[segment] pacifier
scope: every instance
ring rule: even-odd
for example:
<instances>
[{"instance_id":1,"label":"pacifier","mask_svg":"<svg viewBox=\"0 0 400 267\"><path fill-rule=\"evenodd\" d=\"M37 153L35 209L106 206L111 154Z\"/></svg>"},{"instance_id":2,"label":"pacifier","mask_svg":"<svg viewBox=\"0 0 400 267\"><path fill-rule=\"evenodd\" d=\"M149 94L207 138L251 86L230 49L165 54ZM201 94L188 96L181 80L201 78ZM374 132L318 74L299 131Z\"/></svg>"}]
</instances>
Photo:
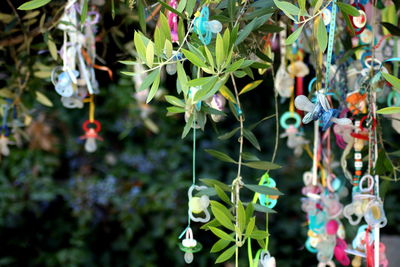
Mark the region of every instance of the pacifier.
<instances>
[{"instance_id":1,"label":"pacifier","mask_svg":"<svg viewBox=\"0 0 400 267\"><path fill-rule=\"evenodd\" d=\"M337 238L336 241L336 245L334 249L334 255L337 261L342 265L346 266L350 264L350 259L345 251L347 249L347 245L345 241L343 239Z\"/></svg>"},{"instance_id":2,"label":"pacifier","mask_svg":"<svg viewBox=\"0 0 400 267\"><path fill-rule=\"evenodd\" d=\"M274 257L270 256L269 252L265 251L262 251L261 253L259 262L258 267L276 267L276 261Z\"/></svg>"},{"instance_id":3,"label":"pacifier","mask_svg":"<svg viewBox=\"0 0 400 267\"><path fill-rule=\"evenodd\" d=\"M208 6L203 6L201 11L199 15L194 19L194 30L197 34L199 38L204 45L208 45L210 43L212 36L213 33L216 34L222 31L222 24L218 21L217 20L213 20L209 21L209 10Z\"/></svg>"},{"instance_id":4,"label":"pacifier","mask_svg":"<svg viewBox=\"0 0 400 267\"><path fill-rule=\"evenodd\" d=\"M372 200L367 204L366 209L364 216L365 221L372 227L374 227L383 228L387 223L387 219L383 208L383 204L380 200L376 199Z\"/></svg>"},{"instance_id":5,"label":"pacifier","mask_svg":"<svg viewBox=\"0 0 400 267\"><path fill-rule=\"evenodd\" d=\"M271 209L276 206L277 202L277 200L279 196L275 195L271 195L259 194L259 200L260 204ZM262 178L263 180L262 186L270 187L271 188L276 189L276 183L273 178L269 177L268 174L264 174Z\"/></svg>"},{"instance_id":6,"label":"pacifier","mask_svg":"<svg viewBox=\"0 0 400 267\"><path fill-rule=\"evenodd\" d=\"M201 250L202 249L202 245L193 238L193 234L192 229L188 227L185 234L185 240L184 238L180 244L179 242L179 246L181 250L181 251L185 252L184 257L185 263L189 264L192 262L194 257L193 254Z\"/></svg>"},{"instance_id":7,"label":"pacifier","mask_svg":"<svg viewBox=\"0 0 400 267\"><path fill-rule=\"evenodd\" d=\"M275 87L280 96L284 98L290 98L294 89L294 80L291 75L287 72L286 67L282 62L277 71L275 79Z\"/></svg>"},{"instance_id":8,"label":"pacifier","mask_svg":"<svg viewBox=\"0 0 400 267\"><path fill-rule=\"evenodd\" d=\"M226 102L225 98L220 93L213 95L211 102L210 101L210 106L215 109L223 112ZM211 114L211 117L214 122L218 122L224 119L224 115L221 115Z\"/></svg>"},{"instance_id":9,"label":"pacifier","mask_svg":"<svg viewBox=\"0 0 400 267\"><path fill-rule=\"evenodd\" d=\"M295 61L288 66L288 71L291 76L292 74L292 77L300 77L302 78L308 75L309 73L309 69L307 65L301 60L296 60L298 61Z\"/></svg>"},{"instance_id":10,"label":"pacifier","mask_svg":"<svg viewBox=\"0 0 400 267\"><path fill-rule=\"evenodd\" d=\"M363 205L363 200L361 199L353 199L353 202L349 204L344 207L343 212L344 215L348 220L351 225L358 225L361 221L362 218L364 214Z\"/></svg>"},{"instance_id":11,"label":"pacifier","mask_svg":"<svg viewBox=\"0 0 400 267\"><path fill-rule=\"evenodd\" d=\"M73 95L74 91L73 82L73 78L76 78L75 79L79 76L79 72L75 70L74 70L70 72L65 71L60 74L56 77L56 70L53 70L52 74L51 75L51 79L55 87L56 92L60 95L65 97L69 97ZM74 76L71 76L71 72L72 74Z\"/></svg>"},{"instance_id":12,"label":"pacifier","mask_svg":"<svg viewBox=\"0 0 400 267\"><path fill-rule=\"evenodd\" d=\"M61 101L64 107L72 109L77 108L81 109L82 107L83 109L84 104L82 100L82 99L73 96L69 97L63 97L65 96L61 97Z\"/></svg>"},{"instance_id":13,"label":"pacifier","mask_svg":"<svg viewBox=\"0 0 400 267\"><path fill-rule=\"evenodd\" d=\"M319 262L323 263L327 263L332 260L334 254L334 250L336 237L323 235L320 241L317 246L318 253L317 254L317 258Z\"/></svg>"},{"instance_id":14,"label":"pacifier","mask_svg":"<svg viewBox=\"0 0 400 267\"><path fill-rule=\"evenodd\" d=\"M96 140L104 141L103 140L98 134L99 133L101 129L101 125L99 121L95 120L91 121L87 120L83 123L82 127L85 132L85 134L79 138L82 139L86 139L85 145L84 147L86 151L90 153L91 153L97 150Z\"/></svg>"},{"instance_id":15,"label":"pacifier","mask_svg":"<svg viewBox=\"0 0 400 267\"><path fill-rule=\"evenodd\" d=\"M367 231L370 231L369 238L369 245L371 245L373 243L374 239L374 229L368 230L369 226L365 224L366 225L361 225L358 230L357 233L356 237L353 239L352 243L353 249L358 250L365 251L366 245L366 237Z\"/></svg>"},{"instance_id":16,"label":"pacifier","mask_svg":"<svg viewBox=\"0 0 400 267\"><path fill-rule=\"evenodd\" d=\"M188 192L189 204L188 203L189 207L188 213L191 220L197 222L201 222L205 223L209 221L210 219L210 214L207 208L209 208L208 207L210 203L209 197L207 195L203 195L200 197L192 197L193 191L194 190L200 191L208 188L205 186L199 186L193 185L189 188ZM199 214L203 212L206 216L202 218L200 217L196 217L192 214Z\"/></svg>"}]
</instances>

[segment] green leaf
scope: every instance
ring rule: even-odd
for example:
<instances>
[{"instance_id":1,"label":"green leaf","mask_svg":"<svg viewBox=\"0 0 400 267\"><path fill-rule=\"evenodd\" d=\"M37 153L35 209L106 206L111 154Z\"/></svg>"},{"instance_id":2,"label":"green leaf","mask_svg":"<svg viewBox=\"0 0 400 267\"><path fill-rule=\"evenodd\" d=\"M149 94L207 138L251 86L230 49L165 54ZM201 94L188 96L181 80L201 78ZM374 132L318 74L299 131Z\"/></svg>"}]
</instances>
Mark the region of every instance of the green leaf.
<instances>
[{"instance_id":1,"label":"green leaf","mask_svg":"<svg viewBox=\"0 0 400 267\"><path fill-rule=\"evenodd\" d=\"M261 123L266 120L268 120L276 116L274 115L276 114L271 114L273 115L270 115L266 117L265 117L259 121L255 123L248 127L249 130L253 130L255 128Z\"/></svg>"},{"instance_id":2,"label":"green leaf","mask_svg":"<svg viewBox=\"0 0 400 267\"><path fill-rule=\"evenodd\" d=\"M181 0L181 2L180 0L176 10L179 12L181 12L185 9L187 2L187 0Z\"/></svg>"},{"instance_id":3,"label":"green leaf","mask_svg":"<svg viewBox=\"0 0 400 267\"><path fill-rule=\"evenodd\" d=\"M262 80L258 80L256 81L255 81L246 85L239 93L239 95L246 93L254 89L264 81Z\"/></svg>"},{"instance_id":4,"label":"green leaf","mask_svg":"<svg viewBox=\"0 0 400 267\"><path fill-rule=\"evenodd\" d=\"M154 59L154 46L153 42L148 42L146 50L146 63L150 69L153 65Z\"/></svg>"},{"instance_id":5,"label":"green leaf","mask_svg":"<svg viewBox=\"0 0 400 267\"><path fill-rule=\"evenodd\" d=\"M266 231L256 230L252 232L251 237L253 239L257 239L257 240L261 239L265 239L268 235L268 233Z\"/></svg>"},{"instance_id":6,"label":"green leaf","mask_svg":"<svg viewBox=\"0 0 400 267\"><path fill-rule=\"evenodd\" d=\"M262 26L259 29L260 31L268 33L276 33L281 31L285 29L286 28L281 27L277 25L270 24L266 24Z\"/></svg>"},{"instance_id":7,"label":"green leaf","mask_svg":"<svg viewBox=\"0 0 400 267\"><path fill-rule=\"evenodd\" d=\"M277 195L284 195L279 190L271 188L271 187L260 185L251 185L245 184L244 186L250 190L257 193L265 195L272 195L276 196Z\"/></svg>"},{"instance_id":8,"label":"green leaf","mask_svg":"<svg viewBox=\"0 0 400 267\"><path fill-rule=\"evenodd\" d=\"M178 35L179 43L182 43L184 39L185 35L185 30L183 20L179 20L178 25Z\"/></svg>"},{"instance_id":9,"label":"green leaf","mask_svg":"<svg viewBox=\"0 0 400 267\"><path fill-rule=\"evenodd\" d=\"M377 113L382 114L395 114L400 113L400 107L388 107L380 109L377 112Z\"/></svg>"},{"instance_id":10,"label":"green leaf","mask_svg":"<svg viewBox=\"0 0 400 267\"><path fill-rule=\"evenodd\" d=\"M187 84L188 84L188 81L186 73L181 63L179 62L176 63L177 70L177 74L179 82L181 86L182 90L186 96L187 96L189 88Z\"/></svg>"},{"instance_id":11,"label":"green leaf","mask_svg":"<svg viewBox=\"0 0 400 267\"><path fill-rule=\"evenodd\" d=\"M137 3L137 7L138 9L137 14L138 12L139 24L141 29L145 34L146 32L146 21L145 6L143 2L143 0L138 0Z\"/></svg>"},{"instance_id":12,"label":"green leaf","mask_svg":"<svg viewBox=\"0 0 400 267\"><path fill-rule=\"evenodd\" d=\"M149 103L153 98L157 92L159 87L160 81L160 68L154 71L155 73L156 71L156 76L149 93L147 98L146 103Z\"/></svg>"},{"instance_id":13,"label":"green leaf","mask_svg":"<svg viewBox=\"0 0 400 267\"><path fill-rule=\"evenodd\" d=\"M211 253L215 253L220 251L227 247L230 243L232 241L221 239L217 241L212 247L210 251Z\"/></svg>"},{"instance_id":14,"label":"green leaf","mask_svg":"<svg viewBox=\"0 0 400 267\"><path fill-rule=\"evenodd\" d=\"M84 0L84 1L81 12L81 19L80 21L81 27L82 29L84 25L87 17L88 7L88 1L90 0Z\"/></svg>"},{"instance_id":15,"label":"green leaf","mask_svg":"<svg viewBox=\"0 0 400 267\"><path fill-rule=\"evenodd\" d=\"M235 239L233 237L222 230L219 229L215 227L209 227L209 228L216 236L220 238L228 241L233 241L234 243Z\"/></svg>"},{"instance_id":16,"label":"green leaf","mask_svg":"<svg viewBox=\"0 0 400 267\"><path fill-rule=\"evenodd\" d=\"M300 9L296 6L291 3L284 1L282 1L274 0L274 2L277 7L278 8L284 12L287 16L293 20L293 16L291 15L296 15L296 16L300 13Z\"/></svg>"},{"instance_id":17,"label":"green leaf","mask_svg":"<svg viewBox=\"0 0 400 267\"><path fill-rule=\"evenodd\" d=\"M242 152L242 155L241 153L243 160L250 161L260 161L260 159L256 156L250 153L246 152Z\"/></svg>"},{"instance_id":18,"label":"green leaf","mask_svg":"<svg viewBox=\"0 0 400 267\"><path fill-rule=\"evenodd\" d=\"M220 199L229 205L232 205L232 203L227 195L218 185L214 185L214 187L215 191Z\"/></svg>"},{"instance_id":19,"label":"green leaf","mask_svg":"<svg viewBox=\"0 0 400 267\"><path fill-rule=\"evenodd\" d=\"M248 202L250 203L247 203L246 212L246 222L248 225L250 218L252 218L254 211L254 206L252 202Z\"/></svg>"},{"instance_id":20,"label":"green leaf","mask_svg":"<svg viewBox=\"0 0 400 267\"><path fill-rule=\"evenodd\" d=\"M240 231L243 233L246 227L246 213L243 205L241 201L239 199L238 204L238 209L237 218L239 226Z\"/></svg>"},{"instance_id":21,"label":"green leaf","mask_svg":"<svg viewBox=\"0 0 400 267\"><path fill-rule=\"evenodd\" d=\"M195 79L189 81L188 84L189 87L202 86L208 83L214 79L214 76L211 76L207 77L202 77Z\"/></svg>"},{"instance_id":22,"label":"green leaf","mask_svg":"<svg viewBox=\"0 0 400 267\"><path fill-rule=\"evenodd\" d=\"M237 38L235 42L235 45L237 45L244 41L251 32L260 27L271 17L271 14L267 14L260 17L256 17L240 31ZM231 37L234 38L235 38L235 29L233 29Z\"/></svg>"},{"instance_id":23,"label":"green leaf","mask_svg":"<svg viewBox=\"0 0 400 267\"><path fill-rule=\"evenodd\" d=\"M58 56L57 52L57 48L50 34L49 35L47 40L47 44L51 55L54 60L57 60Z\"/></svg>"},{"instance_id":24,"label":"green leaf","mask_svg":"<svg viewBox=\"0 0 400 267\"><path fill-rule=\"evenodd\" d=\"M150 87L151 84L155 81L157 77L160 73L160 69L157 69L153 71L148 75L146 76L141 85L137 91L139 92L144 90Z\"/></svg>"},{"instance_id":25,"label":"green leaf","mask_svg":"<svg viewBox=\"0 0 400 267\"><path fill-rule=\"evenodd\" d=\"M381 23L392 35L396 36L400 36L400 28L388 22L381 22Z\"/></svg>"},{"instance_id":26,"label":"green leaf","mask_svg":"<svg viewBox=\"0 0 400 267\"><path fill-rule=\"evenodd\" d=\"M248 224L247 225L245 233L245 237L250 237L254 229L255 223L255 219L256 219L255 217L251 217Z\"/></svg>"},{"instance_id":27,"label":"green leaf","mask_svg":"<svg viewBox=\"0 0 400 267\"><path fill-rule=\"evenodd\" d=\"M214 201L211 201L211 209L214 216L217 221L223 226L227 228L227 229L234 230L234 224L232 223L232 219L234 219L232 215L227 208L218 202Z\"/></svg>"},{"instance_id":28,"label":"green leaf","mask_svg":"<svg viewBox=\"0 0 400 267\"><path fill-rule=\"evenodd\" d=\"M383 77L384 77L386 81L390 83L395 89L400 90L400 79L390 74L382 72L383 73L381 73Z\"/></svg>"},{"instance_id":29,"label":"green leaf","mask_svg":"<svg viewBox=\"0 0 400 267\"><path fill-rule=\"evenodd\" d=\"M36 100L43 105L49 107L53 107L53 103L51 101L47 96L42 93L38 91L35 91L36 96Z\"/></svg>"},{"instance_id":30,"label":"green leaf","mask_svg":"<svg viewBox=\"0 0 400 267\"><path fill-rule=\"evenodd\" d=\"M254 134L249 130L244 128L243 130L243 134L246 139L258 150L260 151L261 149L258 141Z\"/></svg>"},{"instance_id":31,"label":"green leaf","mask_svg":"<svg viewBox=\"0 0 400 267\"><path fill-rule=\"evenodd\" d=\"M142 61L145 61L146 57L146 48L144 44L143 40L140 33L139 32L135 32L134 35L134 41L135 47L139 57Z\"/></svg>"},{"instance_id":32,"label":"green leaf","mask_svg":"<svg viewBox=\"0 0 400 267\"><path fill-rule=\"evenodd\" d=\"M241 59L237 61L236 61L227 67L226 70L228 72L233 72L240 68L244 62L244 59L243 58Z\"/></svg>"},{"instance_id":33,"label":"green leaf","mask_svg":"<svg viewBox=\"0 0 400 267\"><path fill-rule=\"evenodd\" d=\"M216 227L221 226L221 225L218 220L214 219L205 224L200 227L200 229L205 230L209 230L209 227Z\"/></svg>"},{"instance_id":34,"label":"green leaf","mask_svg":"<svg viewBox=\"0 0 400 267\"><path fill-rule=\"evenodd\" d=\"M268 213L275 213L277 212L272 209L266 207L262 205L258 204L255 203L254 205L254 209L259 212Z\"/></svg>"},{"instance_id":35,"label":"green leaf","mask_svg":"<svg viewBox=\"0 0 400 267\"><path fill-rule=\"evenodd\" d=\"M182 51L187 59L193 64L199 67L207 67L207 65L197 56L193 53L185 49L182 49Z\"/></svg>"},{"instance_id":36,"label":"green leaf","mask_svg":"<svg viewBox=\"0 0 400 267\"><path fill-rule=\"evenodd\" d=\"M52 0L34 0L26 2L18 7L19 10L30 10L38 8L43 6L49 3ZM4 1L3 4L4 6Z\"/></svg>"},{"instance_id":37,"label":"green leaf","mask_svg":"<svg viewBox=\"0 0 400 267\"><path fill-rule=\"evenodd\" d=\"M298 3L301 10L306 10L306 0L298 0Z\"/></svg>"},{"instance_id":38,"label":"green leaf","mask_svg":"<svg viewBox=\"0 0 400 267\"><path fill-rule=\"evenodd\" d=\"M161 0L157 0L157 2L158 2L165 8L171 12L177 15L183 19L185 19L185 18L182 13L177 10L173 8L169 5L163 1Z\"/></svg>"},{"instance_id":39,"label":"green leaf","mask_svg":"<svg viewBox=\"0 0 400 267\"><path fill-rule=\"evenodd\" d=\"M289 45L295 42L299 37L303 29L304 25L304 23L302 26L298 28L290 35L289 36L286 40L285 43L287 45Z\"/></svg>"},{"instance_id":40,"label":"green leaf","mask_svg":"<svg viewBox=\"0 0 400 267\"><path fill-rule=\"evenodd\" d=\"M192 16L193 12L196 2L196 0L188 0L187 3L186 7L187 17L190 18Z\"/></svg>"},{"instance_id":41,"label":"green leaf","mask_svg":"<svg viewBox=\"0 0 400 267\"><path fill-rule=\"evenodd\" d=\"M170 95L166 95L165 98L166 101L171 104L175 106L176 106L180 107L185 108L185 104L184 101L174 96Z\"/></svg>"},{"instance_id":42,"label":"green leaf","mask_svg":"<svg viewBox=\"0 0 400 267\"><path fill-rule=\"evenodd\" d=\"M229 89L228 87L224 85L225 86L221 86L221 88L219 90L220 93L229 101L235 104L236 104L236 100L234 95L233 94Z\"/></svg>"},{"instance_id":43,"label":"green leaf","mask_svg":"<svg viewBox=\"0 0 400 267\"><path fill-rule=\"evenodd\" d=\"M354 7L352 5L340 2L336 2L337 5L342 12L343 13L347 14L351 16L356 17L360 15L359 11Z\"/></svg>"},{"instance_id":44,"label":"green leaf","mask_svg":"<svg viewBox=\"0 0 400 267\"><path fill-rule=\"evenodd\" d=\"M231 187L217 180L213 179L209 179L205 178L199 180L208 186L213 187L216 185L223 190L227 192L231 192Z\"/></svg>"},{"instance_id":45,"label":"green leaf","mask_svg":"<svg viewBox=\"0 0 400 267\"><path fill-rule=\"evenodd\" d=\"M185 125L184 130L183 130L181 138L182 138L182 139L186 137L186 136L189 132L193 125L193 114L191 114L188 120Z\"/></svg>"},{"instance_id":46,"label":"green leaf","mask_svg":"<svg viewBox=\"0 0 400 267\"><path fill-rule=\"evenodd\" d=\"M206 45L205 44L204 48L207 58L209 64L211 65L211 66L213 70L215 66L213 57L210 51Z\"/></svg>"},{"instance_id":47,"label":"green leaf","mask_svg":"<svg viewBox=\"0 0 400 267\"><path fill-rule=\"evenodd\" d=\"M224 51L226 52L230 51L230 32L229 28L226 28L226 29L223 35L223 41Z\"/></svg>"},{"instance_id":48,"label":"green leaf","mask_svg":"<svg viewBox=\"0 0 400 267\"><path fill-rule=\"evenodd\" d=\"M240 130L240 127L236 128L229 132L219 136L218 137L219 140L226 140L230 138L235 135L236 132Z\"/></svg>"},{"instance_id":49,"label":"green leaf","mask_svg":"<svg viewBox=\"0 0 400 267\"><path fill-rule=\"evenodd\" d=\"M206 152L212 156L221 160L222 161L232 163L237 163L236 161L229 156L222 152L210 149L205 149Z\"/></svg>"},{"instance_id":50,"label":"green leaf","mask_svg":"<svg viewBox=\"0 0 400 267\"><path fill-rule=\"evenodd\" d=\"M219 263L224 262L230 259L234 254L236 249L236 245L235 245L231 247L225 251L217 258L215 263Z\"/></svg>"},{"instance_id":51,"label":"green leaf","mask_svg":"<svg viewBox=\"0 0 400 267\"><path fill-rule=\"evenodd\" d=\"M218 32L216 39L216 63L217 69L220 68L225 58L224 46L222 37Z\"/></svg>"},{"instance_id":52,"label":"green leaf","mask_svg":"<svg viewBox=\"0 0 400 267\"><path fill-rule=\"evenodd\" d=\"M167 107L167 110L168 112L173 114L178 113L184 113L185 111L185 109L180 107L173 106L171 107Z\"/></svg>"},{"instance_id":53,"label":"green leaf","mask_svg":"<svg viewBox=\"0 0 400 267\"><path fill-rule=\"evenodd\" d=\"M171 31L169 26L168 21L164 14L161 11L159 19L159 24L161 31L168 40L171 41Z\"/></svg>"},{"instance_id":54,"label":"green leaf","mask_svg":"<svg viewBox=\"0 0 400 267\"><path fill-rule=\"evenodd\" d=\"M252 162L247 162L242 164L244 165L251 168L262 170L271 170L280 168L282 167L278 165L270 162L264 161L256 161Z\"/></svg>"},{"instance_id":55,"label":"green leaf","mask_svg":"<svg viewBox=\"0 0 400 267\"><path fill-rule=\"evenodd\" d=\"M320 48L322 53L326 50L327 44L328 35L323 21L322 16L320 16L317 23L318 23L317 38L318 44Z\"/></svg>"},{"instance_id":56,"label":"green leaf","mask_svg":"<svg viewBox=\"0 0 400 267\"><path fill-rule=\"evenodd\" d=\"M169 58L171 58L173 50L173 46L171 42L172 41L166 40L165 43L164 49L166 57Z\"/></svg>"}]
</instances>

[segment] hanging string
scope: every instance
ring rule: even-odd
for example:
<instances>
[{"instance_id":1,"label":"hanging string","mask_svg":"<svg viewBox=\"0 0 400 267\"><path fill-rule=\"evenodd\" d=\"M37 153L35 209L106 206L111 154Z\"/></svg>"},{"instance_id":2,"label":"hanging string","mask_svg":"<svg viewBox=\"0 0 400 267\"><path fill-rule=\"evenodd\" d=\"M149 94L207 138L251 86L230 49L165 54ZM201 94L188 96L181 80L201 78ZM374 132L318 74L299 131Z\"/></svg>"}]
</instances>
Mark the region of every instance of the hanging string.
<instances>
[{"instance_id":1,"label":"hanging string","mask_svg":"<svg viewBox=\"0 0 400 267\"><path fill-rule=\"evenodd\" d=\"M330 78L330 70L331 66L333 49L335 32L336 26L336 15L337 11L336 0L332 0L332 8L331 19L329 29L328 47L327 52L327 57L326 72L324 89L325 93L327 89L329 84Z\"/></svg>"}]
</instances>

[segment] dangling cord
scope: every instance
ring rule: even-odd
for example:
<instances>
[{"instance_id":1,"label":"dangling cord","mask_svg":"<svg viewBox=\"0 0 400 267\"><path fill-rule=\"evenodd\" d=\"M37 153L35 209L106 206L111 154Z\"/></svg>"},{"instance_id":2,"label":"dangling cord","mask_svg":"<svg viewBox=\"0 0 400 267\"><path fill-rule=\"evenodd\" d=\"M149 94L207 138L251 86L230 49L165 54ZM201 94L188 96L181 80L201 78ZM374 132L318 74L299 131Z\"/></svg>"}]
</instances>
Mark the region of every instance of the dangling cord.
<instances>
[{"instance_id":1,"label":"dangling cord","mask_svg":"<svg viewBox=\"0 0 400 267\"><path fill-rule=\"evenodd\" d=\"M330 23L328 43L327 56L326 72L324 89L324 93L327 93L327 89L329 85L330 77L330 72L332 57L333 50L334 40L336 25L336 15L337 11L336 0L332 0L332 8L331 19Z\"/></svg>"},{"instance_id":2,"label":"dangling cord","mask_svg":"<svg viewBox=\"0 0 400 267\"><path fill-rule=\"evenodd\" d=\"M192 185L190 186L194 186L196 181L196 168L195 170L196 164L196 115L195 117L196 112L194 109L193 116L193 133L192 152ZM187 226L179 236L178 239L180 239L185 235L186 231L190 228L191 220L189 214L188 215L188 224Z\"/></svg>"}]
</instances>

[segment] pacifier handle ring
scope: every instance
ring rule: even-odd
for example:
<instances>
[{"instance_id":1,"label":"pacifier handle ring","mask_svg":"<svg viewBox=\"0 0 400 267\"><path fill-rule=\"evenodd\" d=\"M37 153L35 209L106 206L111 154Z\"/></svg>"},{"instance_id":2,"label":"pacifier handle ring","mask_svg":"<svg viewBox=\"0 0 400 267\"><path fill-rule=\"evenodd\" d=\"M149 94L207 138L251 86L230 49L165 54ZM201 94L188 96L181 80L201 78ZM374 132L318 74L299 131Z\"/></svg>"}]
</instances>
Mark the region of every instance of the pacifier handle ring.
<instances>
[{"instance_id":1,"label":"pacifier handle ring","mask_svg":"<svg viewBox=\"0 0 400 267\"><path fill-rule=\"evenodd\" d=\"M281 126L285 129L287 129L291 126L295 127L293 128L298 128L300 127L301 119L300 115L298 113L294 112L287 111L281 116L280 121ZM295 119L295 123L291 124L287 124L287 120L293 118L291 119Z\"/></svg>"},{"instance_id":2,"label":"pacifier handle ring","mask_svg":"<svg viewBox=\"0 0 400 267\"><path fill-rule=\"evenodd\" d=\"M374 183L375 182L373 176L369 174L366 174L360 179L359 183L359 187L360 191L366 193L366 192L370 192L373 189ZM363 185L366 181L367 179L369 183L369 184L367 188L366 189Z\"/></svg>"},{"instance_id":3,"label":"pacifier handle ring","mask_svg":"<svg viewBox=\"0 0 400 267\"><path fill-rule=\"evenodd\" d=\"M82 127L85 132L89 131L90 129L94 129L96 133L100 132L101 128L101 124L100 122L96 120L90 121L91 120L87 120L83 123ZM93 124L96 126L93 128L88 128L89 124Z\"/></svg>"},{"instance_id":4,"label":"pacifier handle ring","mask_svg":"<svg viewBox=\"0 0 400 267\"><path fill-rule=\"evenodd\" d=\"M368 115L365 115L360 121L360 125L359 127L361 131L364 131L365 129L363 126L363 124L368 117ZM376 127L377 122L376 118L372 118L373 122L372 126L372 130L374 130Z\"/></svg>"},{"instance_id":5,"label":"pacifier handle ring","mask_svg":"<svg viewBox=\"0 0 400 267\"><path fill-rule=\"evenodd\" d=\"M191 228L189 226L187 230L186 229L185 238L188 239L192 240L194 239L193 234L193 232Z\"/></svg>"}]
</instances>

